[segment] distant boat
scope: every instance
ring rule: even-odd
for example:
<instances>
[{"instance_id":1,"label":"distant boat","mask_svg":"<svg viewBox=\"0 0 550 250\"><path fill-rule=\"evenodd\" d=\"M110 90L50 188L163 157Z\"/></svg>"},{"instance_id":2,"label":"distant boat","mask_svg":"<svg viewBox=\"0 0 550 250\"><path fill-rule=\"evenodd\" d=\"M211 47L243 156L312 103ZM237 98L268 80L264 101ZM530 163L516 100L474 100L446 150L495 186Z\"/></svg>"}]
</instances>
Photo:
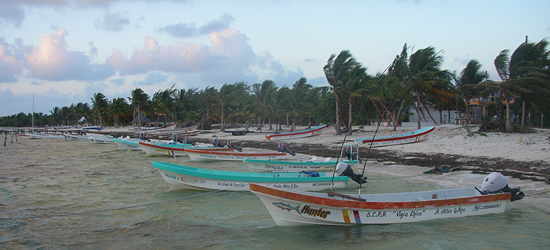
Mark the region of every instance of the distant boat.
<instances>
[{"instance_id":1,"label":"distant boat","mask_svg":"<svg viewBox=\"0 0 550 250\"><path fill-rule=\"evenodd\" d=\"M266 207L276 224L280 226L323 225L342 225L346 226L361 224L387 224L416 222L439 219L457 218L467 216L491 214L504 212L507 204L511 201L522 199L524 195L520 188L509 189L506 178L498 173L492 173L485 178L481 191L475 187L467 188L443 189L415 192L375 194L340 194L332 192L322 193L308 192L263 186L249 183L250 190L257 195Z\"/></svg>"},{"instance_id":2,"label":"distant boat","mask_svg":"<svg viewBox=\"0 0 550 250\"><path fill-rule=\"evenodd\" d=\"M82 127L83 130L99 130L103 129L99 126L89 126L85 127Z\"/></svg>"},{"instance_id":3,"label":"distant boat","mask_svg":"<svg viewBox=\"0 0 550 250\"><path fill-rule=\"evenodd\" d=\"M90 141L90 142L98 144L109 144L113 143L113 137L105 136L90 136L88 137Z\"/></svg>"},{"instance_id":4,"label":"distant boat","mask_svg":"<svg viewBox=\"0 0 550 250\"><path fill-rule=\"evenodd\" d=\"M140 141L139 143L140 147L146 154L151 155L157 156L161 155L176 156L184 156L189 155L185 151L185 149L190 148L197 150L223 151L234 151L234 148L209 146L205 147L195 147L191 144L184 144L178 143L180 144L159 143L147 142Z\"/></svg>"},{"instance_id":5,"label":"distant boat","mask_svg":"<svg viewBox=\"0 0 550 250\"><path fill-rule=\"evenodd\" d=\"M276 187L287 188L294 190L315 191L325 190L329 188L334 178L333 188L344 188L348 182L349 178L345 176L338 176L332 177L332 173L303 173L299 172L287 173L264 173L244 172L222 171L197 168L174 164L152 161L152 167L156 169L168 184L174 189L183 188L199 190L213 190L228 189L228 191L249 191L248 184L253 183L261 185Z\"/></svg>"},{"instance_id":6,"label":"distant boat","mask_svg":"<svg viewBox=\"0 0 550 250\"><path fill-rule=\"evenodd\" d=\"M372 142L372 147L376 147L387 146L402 144L418 142L425 140L427 138L428 134L432 132L435 128L434 126L430 126L406 133L396 135L380 137L375 137L374 140L370 138L355 139L355 142L359 144L368 144L369 147Z\"/></svg>"},{"instance_id":7,"label":"distant boat","mask_svg":"<svg viewBox=\"0 0 550 250\"><path fill-rule=\"evenodd\" d=\"M65 137L63 135L59 134L27 134L27 137L31 139L64 139Z\"/></svg>"},{"instance_id":8,"label":"distant boat","mask_svg":"<svg viewBox=\"0 0 550 250\"><path fill-rule=\"evenodd\" d=\"M298 131L290 132L275 134L271 134L265 135L266 139L269 140L276 140L287 139L300 138L313 136L321 134L323 129L327 127L327 125L323 125L319 126L308 129Z\"/></svg>"},{"instance_id":9,"label":"distant boat","mask_svg":"<svg viewBox=\"0 0 550 250\"><path fill-rule=\"evenodd\" d=\"M185 148L184 150L189 156L191 160L196 161L213 161L220 160L241 161L244 159L265 159L263 160L271 159L273 160L278 159L282 159L286 157L288 153L278 152L228 152L205 150L198 150L191 148Z\"/></svg>"},{"instance_id":10,"label":"distant boat","mask_svg":"<svg viewBox=\"0 0 550 250\"><path fill-rule=\"evenodd\" d=\"M89 140L89 136L84 135L68 134L64 134L62 135L66 138L64 139L82 140Z\"/></svg>"}]
</instances>

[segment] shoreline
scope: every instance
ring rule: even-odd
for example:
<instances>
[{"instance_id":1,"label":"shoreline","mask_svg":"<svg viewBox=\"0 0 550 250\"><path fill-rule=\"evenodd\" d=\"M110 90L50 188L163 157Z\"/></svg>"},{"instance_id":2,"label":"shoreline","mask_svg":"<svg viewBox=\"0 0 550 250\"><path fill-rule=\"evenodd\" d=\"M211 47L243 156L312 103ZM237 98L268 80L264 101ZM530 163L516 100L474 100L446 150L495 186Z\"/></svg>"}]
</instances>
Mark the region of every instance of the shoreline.
<instances>
[{"instance_id":1,"label":"shoreline","mask_svg":"<svg viewBox=\"0 0 550 250\"><path fill-rule=\"evenodd\" d=\"M368 161L389 162L384 164L414 165L429 168L444 166L451 167L453 171L470 171L474 173L487 173L498 171L505 175L517 178L544 182L550 185L550 131L546 129L535 129L535 133L503 133L499 132L477 133L468 138L465 127L459 125L438 125L426 140L414 143L371 148ZM217 130L202 131L199 135L188 137L194 141L202 143L210 143L213 138L217 138L222 144L231 141L242 147L276 150L279 143L284 143L297 153L336 158L340 155L341 144L345 135L335 135L334 127L330 127L323 130L322 134L316 136L277 141L266 140L265 135L276 132L272 130L265 130L265 125L263 131L255 131L256 127L250 127L248 132L244 135L233 135L229 132L224 132ZM376 130L376 126L361 126L361 130L352 134L346 138L346 144L358 138L372 138ZM134 133L125 128L108 128L103 129L100 133L105 134L113 133L117 136L124 135L130 135ZM365 160L368 149L368 145L359 145L359 156ZM377 137L390 135L390 131L380 128L377 133ZM400 128L403 133L415 130L415 128ZM283 126L284 132L290 131L289 127ZM298 126L296 130L303 130L305 126ZM477 127L471 127L472 131L477 131ZM243 129L230 129L235 132Z\"/></svg>"}]
</instances>

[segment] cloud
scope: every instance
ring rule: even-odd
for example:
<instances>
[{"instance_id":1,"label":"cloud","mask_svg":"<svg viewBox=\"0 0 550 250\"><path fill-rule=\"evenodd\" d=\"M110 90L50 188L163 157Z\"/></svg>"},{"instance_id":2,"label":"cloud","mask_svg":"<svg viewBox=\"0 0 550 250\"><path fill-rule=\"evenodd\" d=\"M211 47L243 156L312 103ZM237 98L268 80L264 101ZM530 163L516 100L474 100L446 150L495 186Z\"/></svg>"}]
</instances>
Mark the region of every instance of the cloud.
<instances>
[{"instance_id":1,"label":"cloud","mask_svg":"<svg viewBox=\"0 0 550 250\"><path fill-rule=\"evenodd\" d=\"M153 72L149 74L148 74L143 81L134 81L132 85L137 86L147 86L154 85L156 84L165 82L168 78L168 76L159 72Z\"/></svg>"},{"instance_id":2,"label":"cloud","mask_svg":"<svg viewBox=\"0 0 550 250\"><path fill-rule=\"evenodd\" d=\"M102 80L110 76L114 75L115 71L108 63L98 64L92 64L83 52L75 51L67 51L65 38L68 34L67 30L62 29L57 32L46 34L41 36L39 45L29 54L25 55L25 64L33 76L40 79L56 81L69 80Z\"/></svg>"},{"instance_id":3,"label":"cloud","mask_svg":"<svg viewBox=\"0 0 550 250\"><path fill-rule=\"evenodd\" d=\"M186 23L182 23L167 25L158 29L159 31L167 33L175 37L182 38L187 38L196 36L205 35L210 33L224 30L229 28L231 23L236 20L232 16L228 14L224 14L217 20L213 20L202 26L197 28L195 23L188 24Z\"/></svg>"},{"instance_id":4,"label":"cloud","mask_svg":"<svg viewBox=\"0 0 550 250\"><path fill-rule=\"evenodd\" d=\"M119 12L115 13L112 13L104 15L103 18L99 18L94 21L94 27L101 29L113 31L120 31L122 30L124 26L128 25L130 22L128 18L122 16L126 14L123 12Z\"/></svg>"},{"instance_id":5,"label":"cloud","mask_svg":"<svg viewBox=\"0 0 550 250\"><path fill-rule=\"evenodd\" d=\"M12 1L8 0L7 2L3 2L1 7L0 10L0 24L4 21L11 24L15 27L21 27L21 23L22 23L25 17L25 11L22 5L16 1Z\"/></svg>"},{"instance_id":6,"label":"cloud","mask_svg":"<svg viewBox=\"0 0 550 250\"><path fill-rule=\"evenodd\" d=\"M22 74L23 69L23 65L16 59L12 52L7 46L7 44L3 43L3 38L0 38L0 83L16 82L17 80L16 76Z\"/></svg>"}]
</instances>

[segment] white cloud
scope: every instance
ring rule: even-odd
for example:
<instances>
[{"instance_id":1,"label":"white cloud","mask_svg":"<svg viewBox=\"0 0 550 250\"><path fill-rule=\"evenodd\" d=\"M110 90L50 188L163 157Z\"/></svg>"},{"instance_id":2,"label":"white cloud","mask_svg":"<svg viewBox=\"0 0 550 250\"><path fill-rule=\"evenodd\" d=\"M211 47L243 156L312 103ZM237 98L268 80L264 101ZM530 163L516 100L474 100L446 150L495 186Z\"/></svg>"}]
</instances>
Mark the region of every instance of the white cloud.
<instances>
[{"instance_id":1,"label":"white cloud","mask_svg":"<svg viewBox=\"0 0 550 250\"><path fill-rule=\"evenodd\" d=\"M23 71L23 67L21 63L15 58L10 50L4 45L0 43L0 83L5 82L16 82L17 80L16 75L20 75Z\"/></svg>"},{"instance_id":2,"label":"white cloud","mask_svg":"<svg viewBox=\"0 0 550 250\"><path fill-rule=\"evenodd\" d=\"M107 63L101 64L92 64L83 52L75 51L68 51L65 38L68 34L68 30L62 29L57 32L46 34L41 36L39 45L29 54L25 55L25 63L32 75L34 77L46 80L58 81L67 80L102 80L113 75L115 71Z\"/></svg>"}]
</instances>

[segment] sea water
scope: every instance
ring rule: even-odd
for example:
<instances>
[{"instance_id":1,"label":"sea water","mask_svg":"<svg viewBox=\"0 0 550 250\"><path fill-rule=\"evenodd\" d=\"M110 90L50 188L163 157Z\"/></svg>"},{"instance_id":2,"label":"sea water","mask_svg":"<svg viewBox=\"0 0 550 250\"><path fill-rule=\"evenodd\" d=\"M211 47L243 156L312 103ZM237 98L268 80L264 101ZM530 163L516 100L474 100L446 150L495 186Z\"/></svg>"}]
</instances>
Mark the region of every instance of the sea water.
<instances>
[{"instance_id":1,"label":"sea water","mask_svg":"<svg viewBox=\"0 0 550 250\"><path fill-rule=\"evenodd\" d=\"M249 192L210 192L186 190L171 190L161 176L151 168L151 160L219 170L249 171L242 162L191 162L188 157L150 157L139 151L121 151L113 144L93 144L89 142L58 139L30 139L20 136L17 142L9 143L0 149L0 249L367 249L547 249L550 244L550 214L548 210L548 194L532 195L521 201L510 204L505 213L491 215L403 224L353 226L349 227L323 226L277 227L265 207L255 195ZM405 166L384 166L379 164L376 171L367 172L370 181L362 187L361 193L403 192L445 188L441 183L419 178L399 178L383 173L382 169L391 172ZM454 172L456 180L447 177L449 186L456 185L473 174ZM350 182L344 192L357 192L357 184ZM539 192L549 189L544 183L536 183ZM423 168L413 169L410 175L422 175Z\"/></svg>"}]
</instances>

